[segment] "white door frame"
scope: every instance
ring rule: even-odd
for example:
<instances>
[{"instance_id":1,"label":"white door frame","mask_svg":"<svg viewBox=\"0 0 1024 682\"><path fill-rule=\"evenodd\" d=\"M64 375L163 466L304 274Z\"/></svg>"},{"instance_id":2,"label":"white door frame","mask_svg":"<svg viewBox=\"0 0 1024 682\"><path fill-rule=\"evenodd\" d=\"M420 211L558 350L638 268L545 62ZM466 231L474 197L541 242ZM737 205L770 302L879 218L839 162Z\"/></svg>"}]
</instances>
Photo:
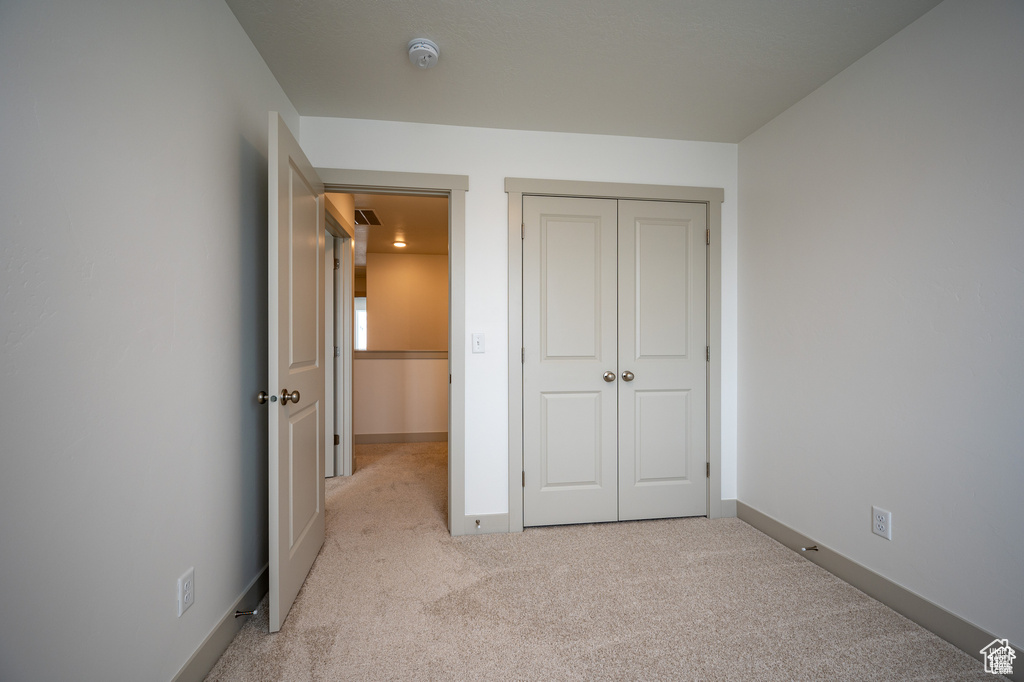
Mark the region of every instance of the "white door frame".
<instances>
[{"instance_id":1,"label":"white door frame","mask_svg":"<svg viewBox=\"0 0 1024 682\"><path fill-rule=\"evenodd\" d=\"M708 518L722 517L721 474L722 404L721 373L721 204L724 200L724 189L710 188L517 178L506 177L505 190L508 196L508 426L508 483L509 532L521 532L523 528L523 491L522 487L523 457L523 367L521 359L523 336L522 308L523 298L523 230L522 195L559 196L635 200L682 201L706 204L710 244L708 252L708 344L710 349L708 391L708 460L710 467L708 498Z\"/></svg>"},{"instance_id":2,"label":"white door frame","mask_svg":"<svg viewBox=\"0 0 1024 682\"><path fill-rule=\"evenodd\" d=\"M343 441L337 445L335 451L336 473L343 476L350 476L353 472L354 433L353 426L353 387L354 305L354 225L353 234L345 238L336 240L336 256L340 262L340 268L336 271L335 284L335 339L339 341L340 354L335 363L336 394L338 398L336 409L336 424Z\"/></svg>"},{"instance_id":3,"label":"white door frame","mask_svg":"<svg viewBox=\"0 0 1024 682\"><path fill-rule=\"evenodd\" d=\"M465 327L465 195L469 185L468 176L324 168L315 169L324 183L326 192L361 193L430 194L447 196L449 200L449 343L448 357L450 376L448 418L448 528L452 536L466 534L465 501L465 423L466 349L467 341ZM351 401L347 409L351 413Z\"/></svg>"},{"instance_id":4,"label":"white door frame","mask_svg":"<svg viewBox=\"0 0 1024 682\"><path fill-rule=\"evenodd\" d=\"M354 228L328 201L326 205L325 273L330 273L325 284L325 348L330 361L326 364L334 370L326 372L325 383L327 414L334 418L325 420L326 445L325 454L325 475L329 477L351 475L353 447L352 418L352 377L353 253ZM335 345L340 349L339 355L334 354ZM340 436L339 442L335 442L335 435ZM335 269L334 262L340 263Z\"/></svg>"},{"instance_id":5,"label":"white door frame","mask_svg":"<svg viewBox=\"0 0 1024 682\"><path fill-rule=\"evenodd\" d=\"M324 378L325 390L324 413L325 417L323 427L325 433L324 466L324 477L334 477L336 473L336 449L334 445L335 421L339 404L335 384L336 372L332 369L336 367L334 323L336 312L334 259L335 255L335 239L332 229L325 224L331 222L329 216L325 222L323 257L323 265L325 276L323 297L324 311L324 324L325 374ZM325 197L325 209L328 204Z\"/></svg>"}]
</instances>

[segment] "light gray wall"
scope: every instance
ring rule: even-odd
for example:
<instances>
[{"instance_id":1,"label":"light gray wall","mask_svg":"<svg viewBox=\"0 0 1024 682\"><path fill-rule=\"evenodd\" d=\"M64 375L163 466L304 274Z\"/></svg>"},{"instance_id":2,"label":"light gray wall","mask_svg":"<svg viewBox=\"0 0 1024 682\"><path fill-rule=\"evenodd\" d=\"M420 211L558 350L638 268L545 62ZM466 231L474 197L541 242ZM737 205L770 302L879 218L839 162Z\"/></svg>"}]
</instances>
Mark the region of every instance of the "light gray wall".
<instances>
[{"instance_id":1,"label":"light gray wall","mask_svg":"<svg viewBox=\"0 0 1024 682\"><path fill-rule=\"evenodd\" d=\"M948 0L740 144L738 498L744 502L993 633L1024 644L1024 188L1024 3L1011 0ZM893 512L891 543L870 533L870 508L874 503Z\"/></svg>"},{"instance_id":2,"label":"light gray wall","mask_svg":"<svg viewBox=\"0 0 1024 682\"><path fill-rule=\"evenodd\" d=\"M0 678L7 680L170 680L266 562L266 417L252 399L266 378L266 111L278 109L297 133L297 114L223 1L168 2L161 0L36 0L0 4L0 417ZM176 579L188 566L195 566L196 603L180 620L176 612Z\"/></svg>"}]
</instances>

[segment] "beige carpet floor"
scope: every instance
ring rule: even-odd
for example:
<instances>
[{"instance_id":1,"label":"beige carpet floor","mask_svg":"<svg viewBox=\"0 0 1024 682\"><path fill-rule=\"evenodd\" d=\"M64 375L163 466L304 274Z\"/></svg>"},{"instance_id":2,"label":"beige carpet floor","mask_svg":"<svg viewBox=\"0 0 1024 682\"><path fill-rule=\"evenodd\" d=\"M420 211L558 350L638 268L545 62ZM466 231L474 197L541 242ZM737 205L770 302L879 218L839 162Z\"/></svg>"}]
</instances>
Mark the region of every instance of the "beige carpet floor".
<instances>
[{"instance_id":1,"label":"beige carpet floor","mask_svg":"<svg viewBox=\"0 0 1024 682\"><path fill-rule=\"evenodd\" d=\"M245 625L207 680L994 680L979 662L738 520L683 519L529 529L525 533L451 538L445 529L446 453L443 444L358 445L354 476L327 480L327 540L280 633L269 635L265 608Z\"/></svg>"}]
</instances>

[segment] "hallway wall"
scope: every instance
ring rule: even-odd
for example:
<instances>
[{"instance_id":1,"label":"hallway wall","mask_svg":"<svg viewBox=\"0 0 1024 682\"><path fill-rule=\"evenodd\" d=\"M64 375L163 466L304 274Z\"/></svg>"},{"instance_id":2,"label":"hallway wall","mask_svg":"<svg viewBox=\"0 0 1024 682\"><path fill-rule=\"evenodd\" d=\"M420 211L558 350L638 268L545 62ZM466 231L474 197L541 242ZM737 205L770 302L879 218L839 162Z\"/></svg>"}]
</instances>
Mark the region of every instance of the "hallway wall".
<instances>
[{"instance_id":1,"label":"hallway wall","mask_svg":"<svg viewBox=\"0 0 1024 682\"><path fill-rule=\"evenodd\" d=\"M448 432L448 359L363 359L356 355L353 372L353 430L358 443L361 436L379 436L383 434L436 434Z\"/></svg>"}]
</instances>

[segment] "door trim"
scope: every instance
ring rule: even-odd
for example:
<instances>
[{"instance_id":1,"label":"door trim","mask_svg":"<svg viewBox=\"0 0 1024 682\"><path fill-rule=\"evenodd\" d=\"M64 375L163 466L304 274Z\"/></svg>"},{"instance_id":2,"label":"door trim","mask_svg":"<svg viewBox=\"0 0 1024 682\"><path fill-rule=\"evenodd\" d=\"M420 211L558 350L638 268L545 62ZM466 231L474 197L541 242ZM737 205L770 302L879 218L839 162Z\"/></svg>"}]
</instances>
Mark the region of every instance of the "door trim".
<instances>
[{"instance_id":1,"label":"door trim","mask_svg":"<svg viewBox=\"0 0 1024 682\"><path fill-rule=\"evenodd\" d=\"M722 518L721 470L722 410L721 399L721 205L724 200L724 188L714 188L516 178L505 177L505 189L508 199L508 485L509 532L523 531L523 495L521 481L523 466L523 366L521 360L523 337L522 307L523 301L523 284L522 199L524 195L557 196L631 200L681 201L706 204L711 243L708 251L708 343L710 350L707 415L708 421L708 460L710 467L708 498L708 518Z\"/></svg>"},{"instance_id":2,"label":"door trim","mask_svg":"<svg viewBox=\"0 0 1024 682\"><path fill-rule=\"evenodd\" d=\"M351 422L352 370L351 366L352 348L351 336L352 256L351 240L355 237L353 228L328 200L325 204L325 247L324 270L327 274L325 284L325 345L327 364L325 375L326 414L325 425L325 477L351 476L352 447ZM340 348L340 356L335 354L334 347ZM344 436L336 441L335 436Z\"/></svg>"},{"instance_id":3,"label":"door trim","mask_svg":"<svg viewBox=\"0 0 1024 682\"><path fill-rule=\"evenodd\" d=\"M352 340L354 226L327 201L326 237L333 246L325 261L325 271L333 274L326 287L327 315L332 322L325 338L325 348L339 347L340 355L333 355L329 364L334 370L326 373L328 398L333 395L332 419L325 425L328 451L325 463L325 473L328 477L351 476L353 451L352 422ZM341 436L339 443L335 439L335 435ZM332 270L336 261L339 267Z\"/></svg>"},{"instance_id":4,"label":"door trim","mask_svg":"<svg viewBox=\"0 0 1024 682\"><path fill-rule=\"evenodd\" d=\"M327 192L391 192L405 194L429 194L446 195L449 199L449 349L448 354L451 377L449 396L448 469L448 528L452 536L466 534L465 523L465 390L466 383L465 280L465 194L469 187L469 176L326 168L316 168Z\"/></svg>"}]
</instances>

